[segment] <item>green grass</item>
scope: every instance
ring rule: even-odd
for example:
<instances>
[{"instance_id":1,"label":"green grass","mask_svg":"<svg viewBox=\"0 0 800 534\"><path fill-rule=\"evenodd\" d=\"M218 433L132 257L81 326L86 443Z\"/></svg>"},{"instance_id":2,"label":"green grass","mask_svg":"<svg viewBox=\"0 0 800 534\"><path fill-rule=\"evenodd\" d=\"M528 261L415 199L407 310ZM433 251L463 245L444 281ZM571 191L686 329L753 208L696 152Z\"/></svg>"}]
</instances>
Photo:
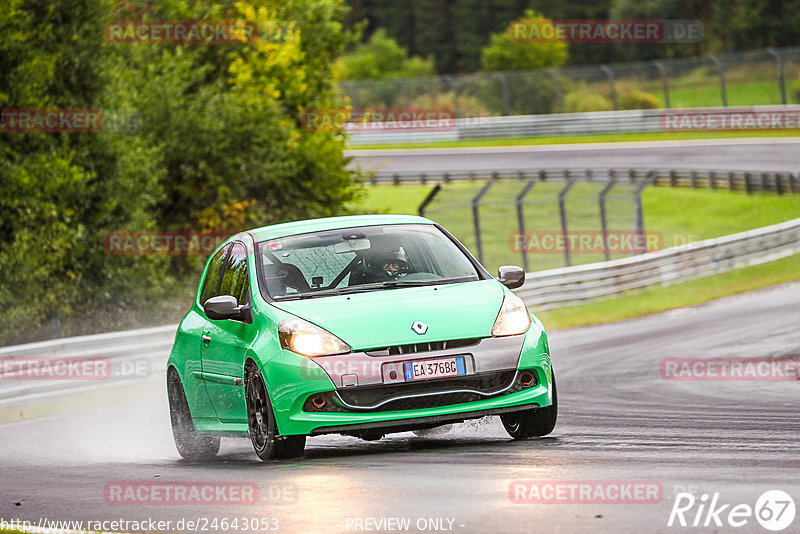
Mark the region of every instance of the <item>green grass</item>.
<instances>
[{"instance_id":1,"label":"green grass","mask_svg":"<svg viewBox=\"0 0 800 534\"><path fill-rule=\"evenodd\" d=\"M726 88L728 104L730 106L761 105L781 105L779 88L774 80L769 81L760 81L728 84ZM721 90L717 78L716 85L711 84L707 86L670 88L670 99L672 108L715 107L722 106Z\"/></svg>"},{"instance_id":2,"label":"green grass","mask_svg":"<svg viewBox=\"0 0 800 534\"><path fill-rule=\"evenodd\" d=\"M618 321L689 306L701 304L723 297L793 281L800 280L800 254L779 260L755 266L747 267L721 274L680 283L671 286L650 288L636 292L623 293L615 298L579 306L540 311L533 310L548 329L557 329Z\"/></svg>"},{"instance_id":3,"label":"green grass","mask_svg":"<svg viewBox=\"0 0 800 534\"><path fill-rule=\"evenodd\" d=\"M476 139L453 141L441 141L425 143L350 145L346 148L353 150L370 149L427 148L446 148L500 146L515 146L615 142L659 141L672 140L709 139L739 138L800 137L800 129L787 129L785 130L744 130L722 131L691 131L595 134L579 136L549 136L517 138Z\"/></svg>"}]
</instances>

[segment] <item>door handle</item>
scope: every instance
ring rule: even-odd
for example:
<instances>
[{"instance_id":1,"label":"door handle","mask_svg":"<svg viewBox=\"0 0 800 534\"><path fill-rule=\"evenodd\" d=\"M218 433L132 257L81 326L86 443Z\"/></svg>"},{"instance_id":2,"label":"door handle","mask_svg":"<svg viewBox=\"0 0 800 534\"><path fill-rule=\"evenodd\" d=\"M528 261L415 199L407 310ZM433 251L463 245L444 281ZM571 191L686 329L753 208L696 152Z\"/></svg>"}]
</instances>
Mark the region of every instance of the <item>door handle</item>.
<instances>
[{"instance_id":1,"label":"door handle","mask_svg":"<svg viewBox=\"0 0 800 534\"><path fill-rule=\"evenodd\" d=\"M207 343L211 341L211 337L207 335L203 334L201 338L203 342Z\"/></svg>"}]
</instances>

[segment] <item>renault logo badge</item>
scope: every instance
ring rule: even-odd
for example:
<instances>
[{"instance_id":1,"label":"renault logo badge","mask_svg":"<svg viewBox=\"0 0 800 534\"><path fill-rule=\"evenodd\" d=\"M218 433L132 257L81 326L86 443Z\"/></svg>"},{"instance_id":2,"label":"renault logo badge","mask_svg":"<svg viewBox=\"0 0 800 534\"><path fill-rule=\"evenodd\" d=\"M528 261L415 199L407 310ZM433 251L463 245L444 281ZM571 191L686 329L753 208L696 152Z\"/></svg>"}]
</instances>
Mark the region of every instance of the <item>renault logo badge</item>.
<instances>
[{"instance_id":1,"label":"renault logo badge","mask_svg":"<svg viewBox=\"0 0 800 534\"><path fill-rule=\"evenodd\" d=\"M414 332L420 335L422 335L426 333L428 328L428 326L424 323L420 321L416 321L412 324L411 328Z\"/></svg>"}]
</instances>

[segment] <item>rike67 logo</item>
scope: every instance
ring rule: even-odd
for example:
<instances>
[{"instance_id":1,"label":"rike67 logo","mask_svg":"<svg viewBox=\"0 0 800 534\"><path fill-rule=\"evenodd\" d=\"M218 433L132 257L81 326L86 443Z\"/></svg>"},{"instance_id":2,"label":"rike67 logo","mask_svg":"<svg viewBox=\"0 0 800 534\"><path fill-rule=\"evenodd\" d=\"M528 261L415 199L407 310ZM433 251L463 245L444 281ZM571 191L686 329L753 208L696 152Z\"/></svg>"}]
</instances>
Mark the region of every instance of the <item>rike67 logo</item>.
<instances>
[{"instance_id":1,"label":"rike67 logo","mask_svg":"<svg viewBox=\"0 0 800 534\"><path fill-rule=\"evenodd\" d=\"M690 493L677 493L667 526L694 527L721 527L726 526L737 528L750 524L754 518L763 528L774 532L783 531L793 523L796 513L796 506L794 501L788 493L780 490L772 490L764 492L756 501L755 505L722 503L718 492L710 496L704 493L699 498Z\"/></svg>"}]
</instances>

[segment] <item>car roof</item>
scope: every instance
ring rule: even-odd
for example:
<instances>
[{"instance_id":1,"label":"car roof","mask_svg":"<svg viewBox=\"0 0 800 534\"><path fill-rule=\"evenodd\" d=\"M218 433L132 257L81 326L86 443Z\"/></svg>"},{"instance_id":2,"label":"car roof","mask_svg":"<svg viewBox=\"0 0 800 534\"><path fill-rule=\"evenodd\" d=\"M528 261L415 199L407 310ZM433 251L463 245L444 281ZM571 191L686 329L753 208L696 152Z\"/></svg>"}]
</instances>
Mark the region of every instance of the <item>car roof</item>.
<instances>
[{"instance_id":1,"label":"car roof","mask_svg":"<svg viewBox=\"0 0 800 534\"><path fill-rule=\"evenodd\" d=\"M421 216L403 215L366 215L346 216L311 219L277 224L254 229L249 231L253 236L256 242L302 234L328 230L333 230L361 226L370 226L400 224L435 224L430 220Z\"/></svg>"}]
</instances>

